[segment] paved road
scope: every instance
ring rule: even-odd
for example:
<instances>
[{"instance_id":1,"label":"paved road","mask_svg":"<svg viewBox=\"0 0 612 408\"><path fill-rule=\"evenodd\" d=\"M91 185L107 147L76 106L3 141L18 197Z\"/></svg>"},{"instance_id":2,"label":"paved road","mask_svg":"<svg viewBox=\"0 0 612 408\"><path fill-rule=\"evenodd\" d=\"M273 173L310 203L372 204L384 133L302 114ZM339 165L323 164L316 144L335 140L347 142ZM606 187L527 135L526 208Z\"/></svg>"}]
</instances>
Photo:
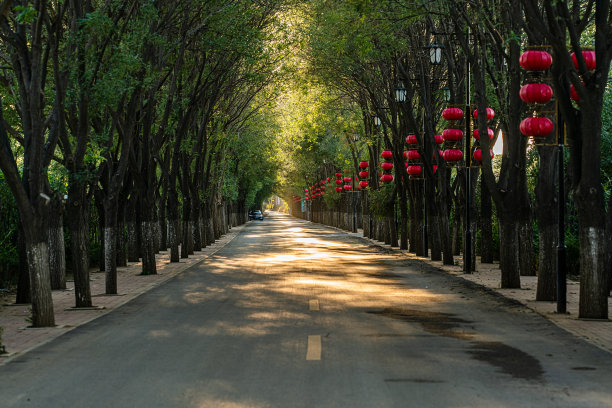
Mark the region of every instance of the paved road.
<instances>
[{"instance_id":1,"label":"paved road","mask_svg":"<svg viewBox=\"0 0 612 408\"><path fill-rule=\"evenodd\" d=\"M612 355L567 334L534 313L456 278L438 272L429 266L373 246L335 230L277 215L249 224L236 239L210 259L114 311L0 367L0 407L442 407L612 407Z\"/></svg>"}]
</instances>

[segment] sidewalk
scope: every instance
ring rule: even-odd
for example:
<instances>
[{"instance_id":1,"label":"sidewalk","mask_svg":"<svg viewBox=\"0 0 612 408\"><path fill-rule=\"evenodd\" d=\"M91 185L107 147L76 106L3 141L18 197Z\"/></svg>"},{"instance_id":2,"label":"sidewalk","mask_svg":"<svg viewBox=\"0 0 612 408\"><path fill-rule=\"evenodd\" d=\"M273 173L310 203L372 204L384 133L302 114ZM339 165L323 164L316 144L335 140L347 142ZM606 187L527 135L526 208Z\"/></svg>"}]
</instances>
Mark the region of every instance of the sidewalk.
<instances>
[{"instance_id":1,"label":"sidewalk","mask_svg":"<svg viewBox=\"0 0 612 408\"><path fill-rule=\"evenodd\" d=\"M14 296L0 304L0 325L4 330L1 335L3 344L6 350L6 354L0 354L0 366L9 359L47 342L77 327L101 316L170 279L190 267L209 257L222 248L237 236L243 226L233 227L229 232L214 243L200 251L196 252L187 259L181 259L179 263L169 263L169 251L160 252L156 255L157 265L157 275L141 276L141 262L128 263L127 267L118 267L118 295L105 295L105 279L104 272L94 272L90 274L90 280L93 308L75 310L74 281L67 282L67 289L52 292L56 326L52 328L28 328L29 323L25 320L30 314L28 309L31 305L14 305Z\"/></svg>"},{"instance_id":2,"label":"sidewalk","mask_svg":"<svg viewBox=\"0 0 612 408\"><path fill-rule=\"evenodd\" d=\"M490 289L505 297L517 301L546 318L559 327L573 334L606 351L612 353L612 320L590 320L578 319L579 291L579 282L567 280L567 314L556 314L556 302L535 302L537 283L537 276L521 276L521 289L501 289L501 273L498 263L492 264L482 264L477 256L476 272L469 274L463 273L462 265L443 265L442 261L432 261L428 258L418 257L414 254L398 248L392 249L412 259L418 259L446 272ZM375 240L363 237L363 230L349 234L369 241L376 245L390 249L390 246ZM612 297L608 297L608 308L612 314ZM462 260L456 257L455 260Z\"/></svg>"}]
</instances>

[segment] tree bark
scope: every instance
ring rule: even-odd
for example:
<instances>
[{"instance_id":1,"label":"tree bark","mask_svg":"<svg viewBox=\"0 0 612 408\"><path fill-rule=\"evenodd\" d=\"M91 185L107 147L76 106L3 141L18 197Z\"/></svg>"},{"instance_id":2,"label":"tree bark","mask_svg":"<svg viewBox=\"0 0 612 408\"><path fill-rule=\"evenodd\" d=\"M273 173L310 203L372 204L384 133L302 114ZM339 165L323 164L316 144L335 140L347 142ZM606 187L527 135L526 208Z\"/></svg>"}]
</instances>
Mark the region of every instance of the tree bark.
<instances>
[{"instance_id":1,"label":"tree bark","mask_svg":"<svg viewBox=\"0 0 612 408\"><path fill-rule=\"evenodd\" d=\"M521 288L519 267L520 263L519 258L518 244L519 240L519 225L511 215L502 215L499 219L499 223L500 243L501 241L500 250L501 285L502 288ZM513 243L516 245L505 245L502 243Z\"/></svg>"},{"instance_id":2,"label":"tree bark","mask_svg":"<svg viewBox=\"0 0 612 408\"><path fill-rule=\"evenodd\" d=\"M481 185L480 220L481 241L480 246L481 263L493 263L494 259L493 250L492 205L491 195L484 181L484 177L481 177Z\"/></svg>"},{"instance_id":3,"label":"tree bark","mask_svg":"<svg viewBox=\"0 0 612 408\"><path fill-rule=\"evenodd\" d=\"M104 253L105 273L105 293L108 295L113 295L118 293L117 282L117 266L116 262L117 234L117 224L118 202L111 197L104 201L105 220L103 241L105 249Z\"/></svg>"},{"instance_id":4,"label":"tree bark","mask_svg":"<svg viewBox=\"0 0 612 408\"><path fill-rule=\"evenodd\" d=\"M92 305L89 270L89 205L83 205L83 201L79 198L80 194L86 193L77 187L69 190L69 196L67 208L67 214L71 240L70 242L72 257L72 266L75 288L75 292L76 308L91 307ZM84 200L86 204L90 201Z\"/></svg>"},{"instance_id":5,"label":"tree bark","mask_svg":"<svg viewBox=\"0 0 612 408\"><path fill-rule=\"evenodd\" d=\"M49 273L49 259L48 246L46 241L33 242L28 243L29 239L26 237L26 245L29 270L35 272L31 274L32 308L32 327L51 327L55 326L55 322L53 308L53 302L51 294L51 283Z\"/></svg>"},{"instance_id":6,"label":"tree bark","mask_svg":"<svg viewBox=\"0 0 612 408\"><path fill-rule=\"evenodd\" d=\"M558 230L557 226L558 212L558 200L555 190L555 181L557 177L557 153L556 148L545 146L538 147L540 159L538 178L538 183L535 189L539 238L538 273L538 279L536 297L536 301L555 301L557 297L557 258Z\"/></svg>"},{"instance_id":7,"label":"tree bark","mask_svg":"<svg viewBox=\"0 0 612 408\"><path fill-rule=\"evenodd\" d=\"M48 236L49 256L49 262L51 285L51 290L59 290L66 289L66 265L63 220L63 205L62 200L55 197L52 201L51 207L49 213L49 232Z\"/></svg>"},{"instance_id":8,"label":"tree bark","mask_svg":"<svg viewBox=\"0 0 612 408\"><path fill-rule=\"evenodd\" d=\"M23 228L20 223L18 230L17 248L19 260L19 265L18 280L16 298L16 304L27 304L31 303L30 277L29 273Z\"/></svg>"}]
</instances>

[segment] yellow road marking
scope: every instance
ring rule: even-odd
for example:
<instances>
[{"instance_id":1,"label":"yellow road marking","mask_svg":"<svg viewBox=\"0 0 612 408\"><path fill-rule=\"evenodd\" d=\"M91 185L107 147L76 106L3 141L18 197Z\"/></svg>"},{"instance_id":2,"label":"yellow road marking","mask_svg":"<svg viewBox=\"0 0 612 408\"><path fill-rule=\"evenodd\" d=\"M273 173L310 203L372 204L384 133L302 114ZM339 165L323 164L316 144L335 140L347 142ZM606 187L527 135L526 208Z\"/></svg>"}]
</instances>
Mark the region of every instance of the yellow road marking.
<instances>
[{"instance_id":1,"label":"yellow road marking","mask_svg":"<svg viewBox=\"0 0 612 408\"><path fill-rule=\"evenodd\" d=\"M322 348L321 343L321 335L308 335L308 344L306 356L306 360L321 360L321 352Z\"/></svg>"},{"instance_id":2,"label":"yellow road marking","mask_svg":"<svg viewBox=\"0 0 612 408\"><path fill-rule=\"evenodd\" d=\"M309 310L314 311L318 311L319 309L319 301L316 299L313 299L309 300Z\"/></svg>"}]
</instances>

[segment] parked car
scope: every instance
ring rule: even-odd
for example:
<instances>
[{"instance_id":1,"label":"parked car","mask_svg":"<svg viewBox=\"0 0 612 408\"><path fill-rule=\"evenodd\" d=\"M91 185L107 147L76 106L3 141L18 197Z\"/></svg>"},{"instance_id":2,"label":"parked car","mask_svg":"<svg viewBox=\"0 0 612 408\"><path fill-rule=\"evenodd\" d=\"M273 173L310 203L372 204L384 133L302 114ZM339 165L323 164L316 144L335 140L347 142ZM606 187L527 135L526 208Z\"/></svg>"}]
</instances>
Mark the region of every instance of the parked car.
<instances>
[{"instance_id":1,"label":"parked car","mask_svg":"<svg viewBox=\"0 0 612 408\"><path fill-rule=\"evenodd\" d=\"M259 210L252 210L251 212L250 210L248 216L249 220L262 220L263 222L264 217L262 212Z\"/></svg>"}]
</instances>

